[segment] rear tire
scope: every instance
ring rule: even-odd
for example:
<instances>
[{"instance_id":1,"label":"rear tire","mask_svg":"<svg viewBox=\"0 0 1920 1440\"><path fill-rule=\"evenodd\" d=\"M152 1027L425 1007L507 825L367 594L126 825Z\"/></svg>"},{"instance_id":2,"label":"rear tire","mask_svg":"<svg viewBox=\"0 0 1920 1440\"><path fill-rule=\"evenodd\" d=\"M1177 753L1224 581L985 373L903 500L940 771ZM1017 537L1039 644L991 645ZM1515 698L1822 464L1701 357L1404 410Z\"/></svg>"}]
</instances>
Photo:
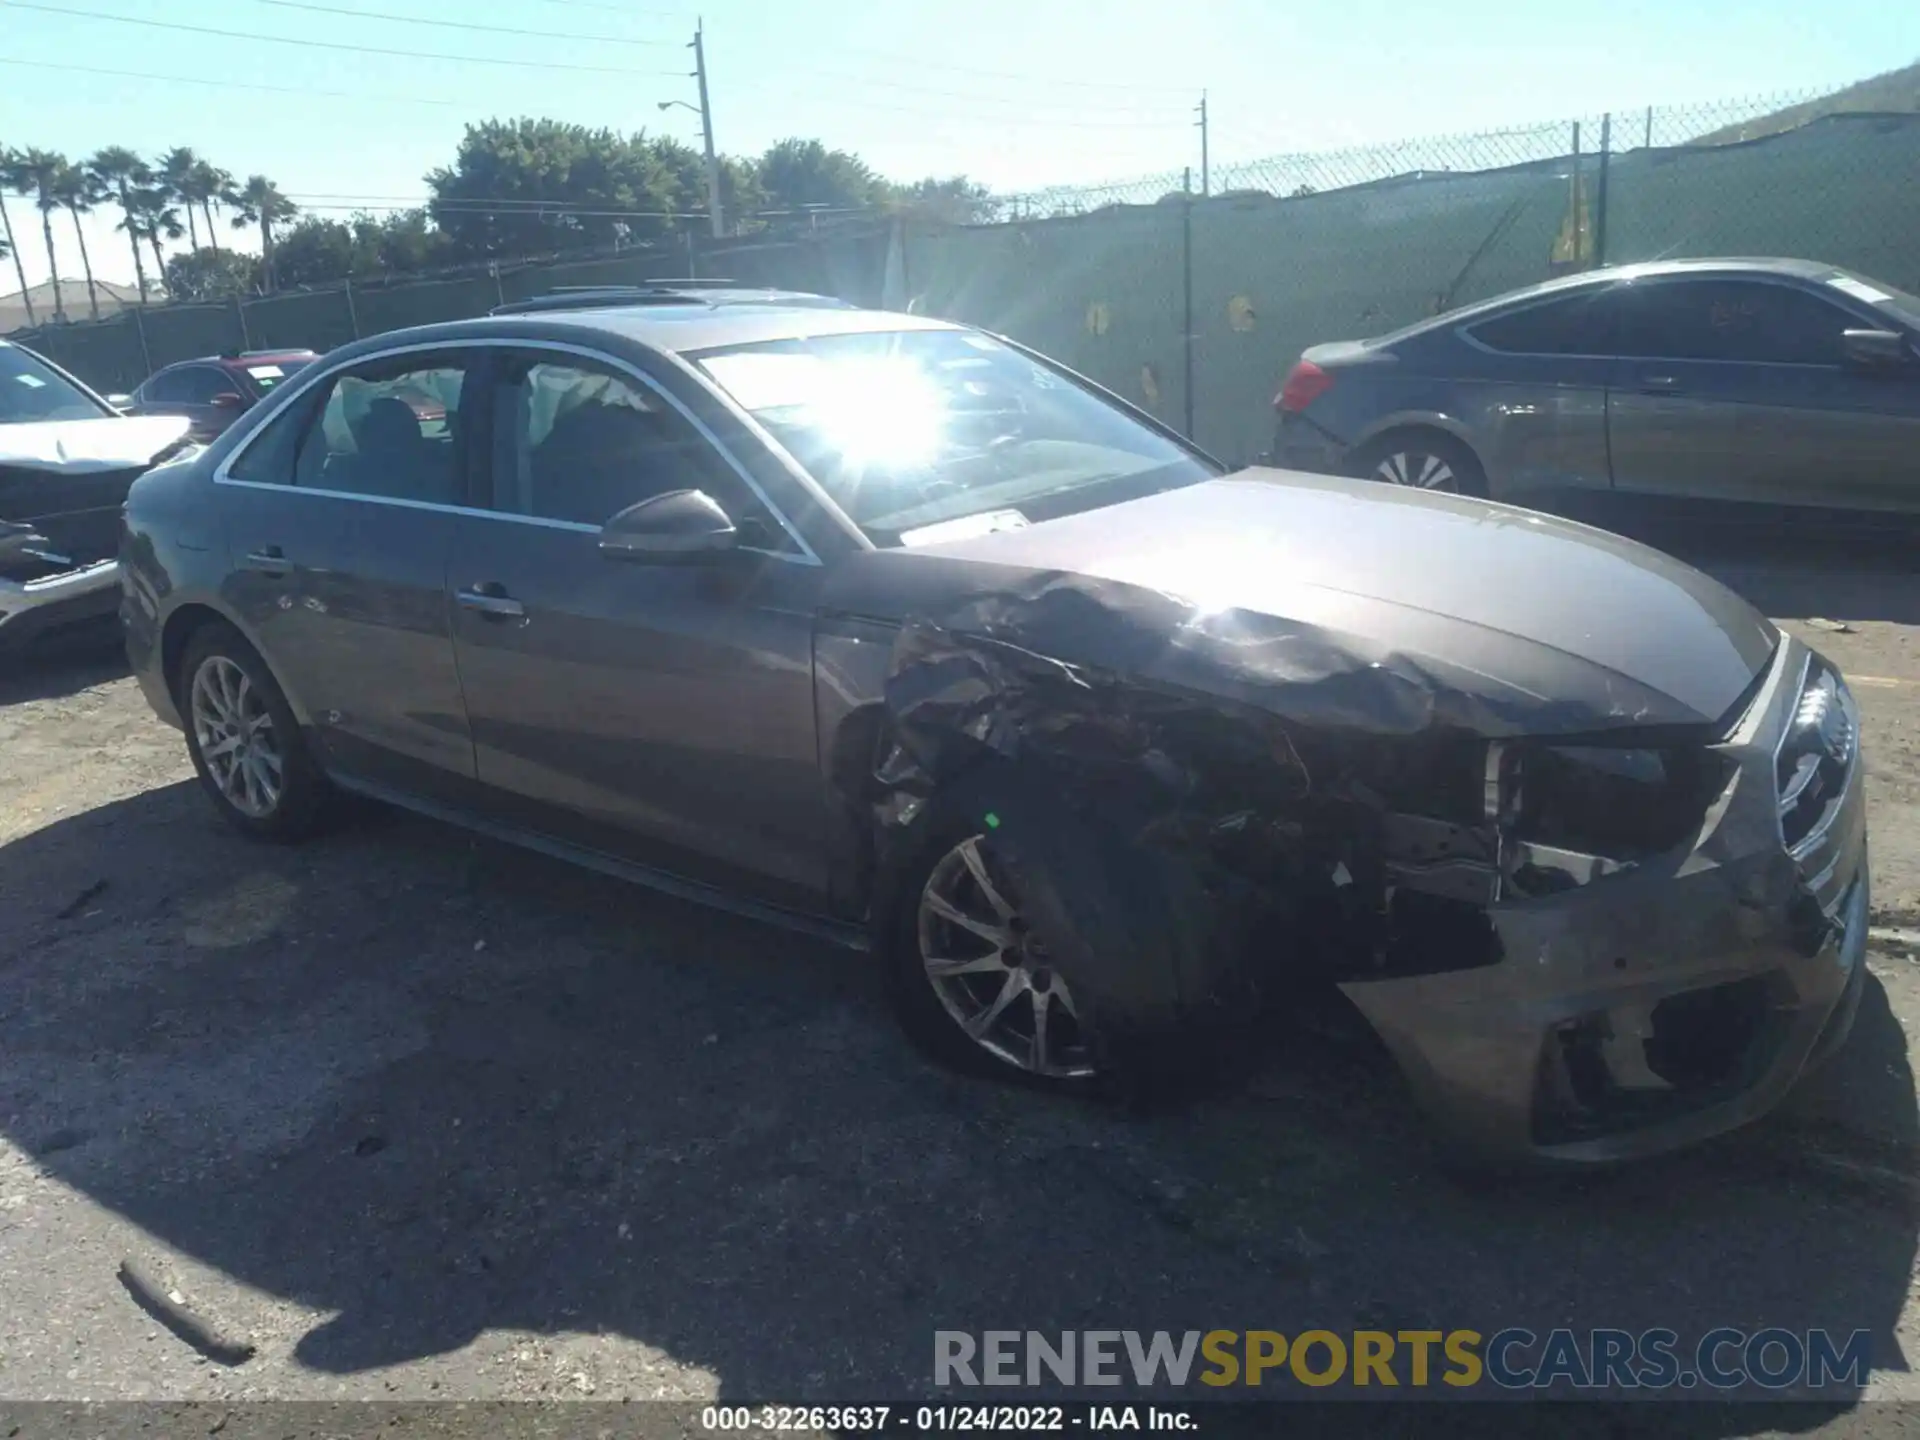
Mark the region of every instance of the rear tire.
<instances>
[{"instance_id":1,"label":"rear tire","mask_svg":"<svg viewBox=\"0 0 1920 1440\"><path fill-rule=\"evenodd\" d=\"M331 814L335 792L311 754L297 720L265 662L237 631L225 623L209 623L195 632L187 644L175 680L177 704L186 728L188 750L200 783L224 819L251 838L284 843L297 841L315 832Z\"/></svg>"},{"instance_id":2,"label":"rear tire","mask_svg":"<svg viewBox=\"0 0 1920 1440\"><path fill-rule=\"evenodd\" d=\"M1484 469L1470 448L1455 438L1436 430L1401 430L1375 438L1353 454L1351 465L1354 476L1416 489L1480 497L1488 495Z\"/></svg>"}]
</instances>

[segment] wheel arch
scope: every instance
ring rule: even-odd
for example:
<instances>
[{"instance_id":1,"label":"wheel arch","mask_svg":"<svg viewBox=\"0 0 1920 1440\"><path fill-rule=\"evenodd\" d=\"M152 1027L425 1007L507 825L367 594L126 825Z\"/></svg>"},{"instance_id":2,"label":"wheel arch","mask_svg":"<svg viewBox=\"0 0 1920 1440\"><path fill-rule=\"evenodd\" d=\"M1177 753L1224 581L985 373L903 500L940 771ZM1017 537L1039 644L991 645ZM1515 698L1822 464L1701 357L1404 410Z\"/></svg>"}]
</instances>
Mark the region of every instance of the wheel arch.
<instances>
[{"instance_id":1,"label":"wheel arch","mask_svg":"<svg viewBox=\"0 0 1920 1440\"><path fill-rule=\"evenodd\" d=\"M178 668L194 636L209 625L224 624L235 630L266 666L302 727L311 725L310 715L297 690L273 661L255 633L229 610L203 599L179 603L169 613L163 623L160 642L161 672L168 691L184 719L185 712L180 692Z\"/></svg>"}]
</instances>

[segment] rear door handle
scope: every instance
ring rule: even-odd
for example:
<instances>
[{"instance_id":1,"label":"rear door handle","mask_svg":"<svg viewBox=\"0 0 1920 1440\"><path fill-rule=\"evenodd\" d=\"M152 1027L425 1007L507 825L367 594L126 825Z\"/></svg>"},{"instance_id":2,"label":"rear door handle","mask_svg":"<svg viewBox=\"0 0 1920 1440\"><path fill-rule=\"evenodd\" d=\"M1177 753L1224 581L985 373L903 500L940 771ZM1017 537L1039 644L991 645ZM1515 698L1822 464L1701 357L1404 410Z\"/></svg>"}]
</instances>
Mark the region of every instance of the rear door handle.
<instances>
[{"instance_id":1,"label":"rear door handle","mask_svg":"<svg viewBox=\"0 0 1920 1440\"><path fill-rule=\"evenodd\" d=\"M288 573L290 567L282 548L277 545L266 545L248 553L245 559L248 568L271 576L283 576Z\"/></svg>"},{"instance_id":2,"label":"rear door handle","mask_svg":"<svg viewBox=\"0 0 1920 1440\"><path fill-rule=\"evenodd\" d=\"M489 617L523 619L527 616L523 603L504 593L503 587L490 582L458 591L455 600L461 607Z\"/></svg>"}]
</instances>

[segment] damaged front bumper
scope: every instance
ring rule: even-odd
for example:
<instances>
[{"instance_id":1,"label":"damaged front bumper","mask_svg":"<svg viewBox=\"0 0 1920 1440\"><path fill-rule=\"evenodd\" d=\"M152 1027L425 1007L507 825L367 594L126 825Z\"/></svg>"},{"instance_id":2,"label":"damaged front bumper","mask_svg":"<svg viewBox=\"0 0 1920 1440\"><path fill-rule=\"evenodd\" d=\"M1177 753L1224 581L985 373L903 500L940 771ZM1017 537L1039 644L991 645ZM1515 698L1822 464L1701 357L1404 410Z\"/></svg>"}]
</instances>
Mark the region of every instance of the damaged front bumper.
<instances>
[{"instance_id":1,"label":"damaged front bumper","mask_svg":"<svg viewBox=\"0 0 1920 1440\"><path fill-rule=\"evenodd\" d=\"M24 580L0 578L0 646L16 645L47 629L110 615L117 609L119 589L119 564L110 559L39 578Z\"/></svg>"},{"instance_id":2,"label":"damaged front bumper","mask_svg":"<svg viewBox=\"0 0 1920 1440\"><path fill-rule=\"evenodd\" d=\"M1607 1161L1677 1148L1744 1124L1775 1106L1804 1071L1843 1042L1860 998L1869 901L1865 804L1851 700L1834 677L1835 720L1808 730L1808 693L1830 670L1804 646L1787 638L1751 708L1719 751L1731 762L1732 778L1706 816L1698 837L1679 852L1545 896L1502 898L1485 911L1501 946L1499 962L1482 968L1342 984L1400 1064L1419 1103L1452 1139L1477 1150L1571 1162ZM1793 761L1825 744L1829 782L1813 814Z\"/></svg>"}]
</instances>

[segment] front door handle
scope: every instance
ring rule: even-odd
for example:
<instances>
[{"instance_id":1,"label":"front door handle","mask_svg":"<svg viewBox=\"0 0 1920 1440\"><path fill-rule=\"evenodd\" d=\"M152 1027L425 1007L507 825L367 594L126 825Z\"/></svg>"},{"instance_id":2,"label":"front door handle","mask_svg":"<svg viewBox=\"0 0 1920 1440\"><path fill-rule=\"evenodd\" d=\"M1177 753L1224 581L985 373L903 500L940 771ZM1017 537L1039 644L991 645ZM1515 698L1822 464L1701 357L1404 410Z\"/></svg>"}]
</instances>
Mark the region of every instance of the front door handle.
<instances>
[{"instance_id":1,"label":"front door handle","mask_svg":"<svg viewBox=\"0 0 1920 1440\"><path fill-rule=\"evenodd\" d=\"M458 591L455 601L463 608L494 618L525 619L526 613L523 603L504 593L504 589L496 583L489 582Z\"/></svg>"},{"instance_id":2,"label":"front door handle","mask_svg":"<svg viewBox=\"0 0 1920 1440\"><path fill-rule=\"evenodd\" d=\"M244 560L248 568L271 576L285 576L290 568L282 547L276 545L266 545L248 553Z\"/></svg>"},{"instance_id":3,"label":"front door handle","mask_svg":"<svg viewBox=\"0 0 1920 1440\"><path fill-rule=\"evenodd\" d=\"M1675 376L1664 374L1643 374L1640 378L1640 386L1646 391L1660 393L1678 390L1678 381Z\"/></svg>"}]
</instances>

